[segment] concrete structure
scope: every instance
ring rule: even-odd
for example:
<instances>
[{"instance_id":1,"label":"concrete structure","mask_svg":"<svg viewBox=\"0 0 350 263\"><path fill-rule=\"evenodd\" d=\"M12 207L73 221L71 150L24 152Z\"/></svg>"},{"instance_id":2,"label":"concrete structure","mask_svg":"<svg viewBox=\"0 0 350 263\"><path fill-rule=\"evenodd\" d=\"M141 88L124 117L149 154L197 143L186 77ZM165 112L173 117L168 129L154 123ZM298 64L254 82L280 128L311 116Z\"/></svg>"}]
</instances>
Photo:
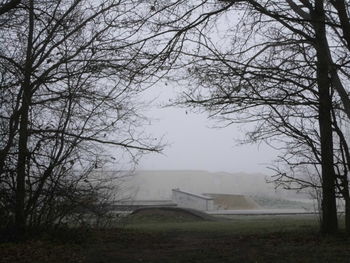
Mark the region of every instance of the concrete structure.
<instances>
[{"instance_id":1,"label":"concrete structure","mask_svg":"<svg viewBox=\"0 0 350 263\"><path fill-rule=\"evenodd\" d=\"M251 210L260 209L260 207L251 197L244 195L231 194L227 194L207 193L209 194L204 194L204 195L213 199L214 205L215 210Z\"/></svg>"},{"instance_id":2,"label":"concrete structure","mask_svg":"<svg viewBox=\"0 0 350 263\"><path fill-rule=\"evenodd\" d=\"M178 205L179 207L190 208L203 211L210 211L214 210L214 203L213 198L207 196L196 194L195 194L177 189L172 189L172 201Z\"/></svg>"}]
</instances>

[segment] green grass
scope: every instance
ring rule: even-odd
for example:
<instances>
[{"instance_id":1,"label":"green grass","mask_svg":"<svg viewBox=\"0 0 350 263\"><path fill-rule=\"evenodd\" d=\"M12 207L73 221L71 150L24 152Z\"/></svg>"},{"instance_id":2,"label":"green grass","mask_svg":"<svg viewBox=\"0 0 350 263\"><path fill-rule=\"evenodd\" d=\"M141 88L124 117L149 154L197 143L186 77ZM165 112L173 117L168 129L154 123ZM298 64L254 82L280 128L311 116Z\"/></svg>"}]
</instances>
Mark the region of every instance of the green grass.
<instances>
[{"instance_id":1,"label":"green grass","mask_svg":"<svg viewBox=\"0 0 350 263\"><path fill-rule=\"evenodd\" d=\"M265 233L278 232L309 231L317 231L318 227L318 223L316 218L312 216L273 216L275 217L269 216L264 217L262 216L241 216L241 219L236 219L221 221L213 221L215 222L207 221L185 222L157 222L145 223L143 222L124 225L126 229L132 229L144 232L207 232L220 234L224 233L235 234L242 234Z\"/></svg>"},{"instance_id":2,"label":"green grass","mask_svg":"<svg viewBox=\"0 0 350 263\"><path fill-rule=\"evenodd\" d=\"M310 216L233 216L230 220L206 221L164 222L153 216L153 222L146 222L141 218L139 223L135 220L130 224L126 224L117 228L100 229L90 231L89 238L83 244L70 245L46 242L37 242L26 244L3 244L0 248L0 253L12 261L5 261L0 258L0 263L35 262L44 262L51 263L56 262L121 263L148 262L157 263L234 263L279 262L283 263L310 262L314 263L339 262L350 262L350 240L341 234L334 237L324 237L318 234L318 227L317 218ZM27 257L24 261L17 256L30 251L41 251L39 256L35 253L29 254L32 258ZM69 261L71 249L76 259ZM68 260L60 261L58 255L61 259L68 255ZM16 257L22 261L15 261Z\"/></svg>"},{"instance_id":3,"label":"green grass","mask_svg":"<svg viewBox=\"0 0 350 263\"><path fill-rule=\"evenodd\" d=\"M94 263L103 255L103 262L107 263L118 262L130 263L135 262L173 263L180 262L217 263L234 262L288 262L292 263L299 262L350 262L350 240L343 235L332 237L323 237L318 234L317 218L309 216L236 216L232 220L211 222L171 222L135 223L127 225L114 235L109 231L103 235L105 241L99 245L95 244L90 251L89 262Z\"/></svg>"},{"instance_id":4,"label":"green grass","mask_svg":"<svg viewBox=\"0 0 350 263\"><path fill-rule=\"evenodd\" d=\"M216 218L203 212L189 209L185 209L177 207L162 207L158 208L147 208L138 210L132 213L125 218L124 217L124 222L128 224L161 223L173 223L175 222L180 223L187 222L210 221L216 221Z\"/></svg>"}]
</instances>

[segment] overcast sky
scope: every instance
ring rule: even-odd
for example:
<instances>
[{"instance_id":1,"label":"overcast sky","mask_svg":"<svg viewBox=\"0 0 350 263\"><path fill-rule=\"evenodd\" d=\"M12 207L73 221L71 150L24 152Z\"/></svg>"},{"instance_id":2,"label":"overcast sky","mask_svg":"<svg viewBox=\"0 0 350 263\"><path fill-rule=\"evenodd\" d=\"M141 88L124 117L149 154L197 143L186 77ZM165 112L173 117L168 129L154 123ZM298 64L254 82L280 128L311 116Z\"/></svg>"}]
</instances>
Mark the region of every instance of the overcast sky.
<instances>
[{"instance_id":1,"label":"overcast sky","mask_svg":"<svg viewBox=\"0 0 350 263\"><path fill-rule=\"evenodd\" d=\"M262 172L268 174L272 172L266 168L272 161L277 156L277 152L268 146L264 145L237 145L236 139L241 139L245 136L241 129L248 128L235 125L225 128L211 128L216 122L208 120L206 114L197 114L178 108L162 108L158 106L166 101L175 95L169 87L161 86L147 91L144 96L149 99L157 97L153 104L145 114L153 119L152 124L145 129L158 138L164 135L164 141L168 143L163 154L149 154L143 157L138 166L138 169L167 170L200 170L234 172L246 172L251 173Z\"/></svg>"},{"instance_id":2,"label":"overcast sky","mask_svg":"<svg viewBox=\"0 0 350 263\"><path fill-rule=\"evenodd\" d=\"M205 170L212 171L261 173L271 174L271 170L267 168L277 156L278 152L268 146L263 144L257 145L238 145L237 140L245 138L242 129L250 129L246 126L240 127L236 125L221 129L212 129L216 122L208 120L206 114L196 114L184 109L174 108L161 108L156 105L167 103L170 97L172 100L178 91L169 83L169 85L160 84L146 91L142 99L152 100L157 97L152 106L145 114L149 117L157 120L152 120L152 125L146 128L148 132L159 138L164 135L164 141L168 143L162 154L149 154L143 157L138 165L138 169L167 170ZM226 41L230 41L225 34L228 25L232 26L233 22L239 17L224 17L220 26L214 29L211 41L217 41L220 47Z\"/></svg>"}]
</instances>

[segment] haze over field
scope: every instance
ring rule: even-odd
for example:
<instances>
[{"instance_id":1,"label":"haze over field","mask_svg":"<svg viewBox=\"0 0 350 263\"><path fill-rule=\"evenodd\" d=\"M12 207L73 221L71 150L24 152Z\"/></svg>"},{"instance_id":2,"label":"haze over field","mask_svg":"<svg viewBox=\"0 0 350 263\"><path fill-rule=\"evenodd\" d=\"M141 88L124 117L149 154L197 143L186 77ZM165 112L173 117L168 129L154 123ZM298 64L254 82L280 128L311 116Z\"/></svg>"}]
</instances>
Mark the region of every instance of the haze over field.
<instances>
[{"instance_id":1,"label":"haze over field","mask_svg":"<svg viewBox=\"0 0 350 263\"><path fill-rule=\"evenodd\" d=\"M156 88L150 89L143 93L143 99L151 101L147 109L144 113L150 120L150 125L145 127L146 131L162 141L166 144L162 154L150 153L142 157L138 164L138 170L204 170L213 172L220 171L231 172L262 173L267 174L271 171L267 168L275 160L280 152L263 143L257 144L241 144L239 142L245 139L245 131L253 130L254 124L237 124L231 125L225 128L217 128L223 126L223 123L208 118L208 113L198 113L193 112L189 109L184 109L173 107L163 107L172 99L179 96L170 83L168 86L160 85Z\"/></svg>"},{"instance_id":2,"label":"haze over field","mask_svg":"<svg viewBox=\"0 0 350 263\"><path fill-rule=\"evenodd\" d=\"M235 194L270 196L284 198L305 198L305 194L298 195L294 192L275 190L274 185L266 183L267 176L263 174L234 173L218 172L212 172L197 170L145 170L137 172L133 175L124 179L123 188L128 190L134 200L167 200L171 199L171 189L178 188L182 190L200 194L201 193L212 193Z\"/></svg>"}]
</instances>

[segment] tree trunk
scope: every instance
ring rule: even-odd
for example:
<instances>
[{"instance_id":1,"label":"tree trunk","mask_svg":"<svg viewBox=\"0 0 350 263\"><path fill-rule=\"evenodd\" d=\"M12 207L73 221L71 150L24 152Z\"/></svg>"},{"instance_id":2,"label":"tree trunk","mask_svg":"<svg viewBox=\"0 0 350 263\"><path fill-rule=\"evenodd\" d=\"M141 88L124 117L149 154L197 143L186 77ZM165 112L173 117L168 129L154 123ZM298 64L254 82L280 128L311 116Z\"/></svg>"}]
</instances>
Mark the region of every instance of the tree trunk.
<instances>
[{"instance_id":1,"label":"tree trunk","mask_svg":"<svg viewBox=\"0 0 350 263\"><path fill-rule=\"evenodd\" d=\"M345 225L346 233L349 237L350 233L350 199L348 194L344 199L345 201Z\"/></svg>"},{"instance_id":2,"label":"tree trunk","mask_svg":"<svg viewBox=\"0 0 350 263\"><path fill-rule=\"evenodd\" d=\"M329 89L323 89L326 87L321 87L326 83L319 83L320 102L319 107L319 121L321 142L322 178L322 218L321 231L326 234L331 234L336 232L338 227L337 218L336 204L335 189L335 177L333 157L333 146L332 129L330 116L329 112L331 103L330 104L330 100Z\"/></svg>"},{"instance_id":3,"label":"tree trunk","mask_svg":"<svg viewBox=\"0 0 350 263\"><path fill-rule=\"evenodd\" d=\"M317 0L315 3L315 9L313 13L313 17L315 32L315 43L317 55L317 80L319 95L319 108L318 106L321 152L322 188L322 213L321 232L325 234L333 234L337 232L338 228L335 191L335 182L336 178L334 169L333 150L333 139L331 114L332 106L332 100L330 92L330 88L331 84L329 76L329 68L327 56L327 43L325 25L325 19L323 5L324 4L322 0Z\"/></svg>"},{"instance_id":4,"label":"tree trunk","mask_svg":"<svg viewBox=\"0 0 350 263\"><path fill-rule=\"evenodd\" d=\"M29 134L28 133L28 118L32 95L31 86L32 62L33 33L34 25L34 7L33 0L29 0L29 26L27 46L25 67L24 70L24 79L22 85L23 90L22 101L22 105L20 111L21 116L20 118L19 133L18 152L16 185L16 196L15 219L15 224L16 230L18 235L21 236L25 230L26 224L25 205L26 191L25 187L26 169L26 164L28 155L28 151L27 147Z\"/></svg>"}]
</instances>

